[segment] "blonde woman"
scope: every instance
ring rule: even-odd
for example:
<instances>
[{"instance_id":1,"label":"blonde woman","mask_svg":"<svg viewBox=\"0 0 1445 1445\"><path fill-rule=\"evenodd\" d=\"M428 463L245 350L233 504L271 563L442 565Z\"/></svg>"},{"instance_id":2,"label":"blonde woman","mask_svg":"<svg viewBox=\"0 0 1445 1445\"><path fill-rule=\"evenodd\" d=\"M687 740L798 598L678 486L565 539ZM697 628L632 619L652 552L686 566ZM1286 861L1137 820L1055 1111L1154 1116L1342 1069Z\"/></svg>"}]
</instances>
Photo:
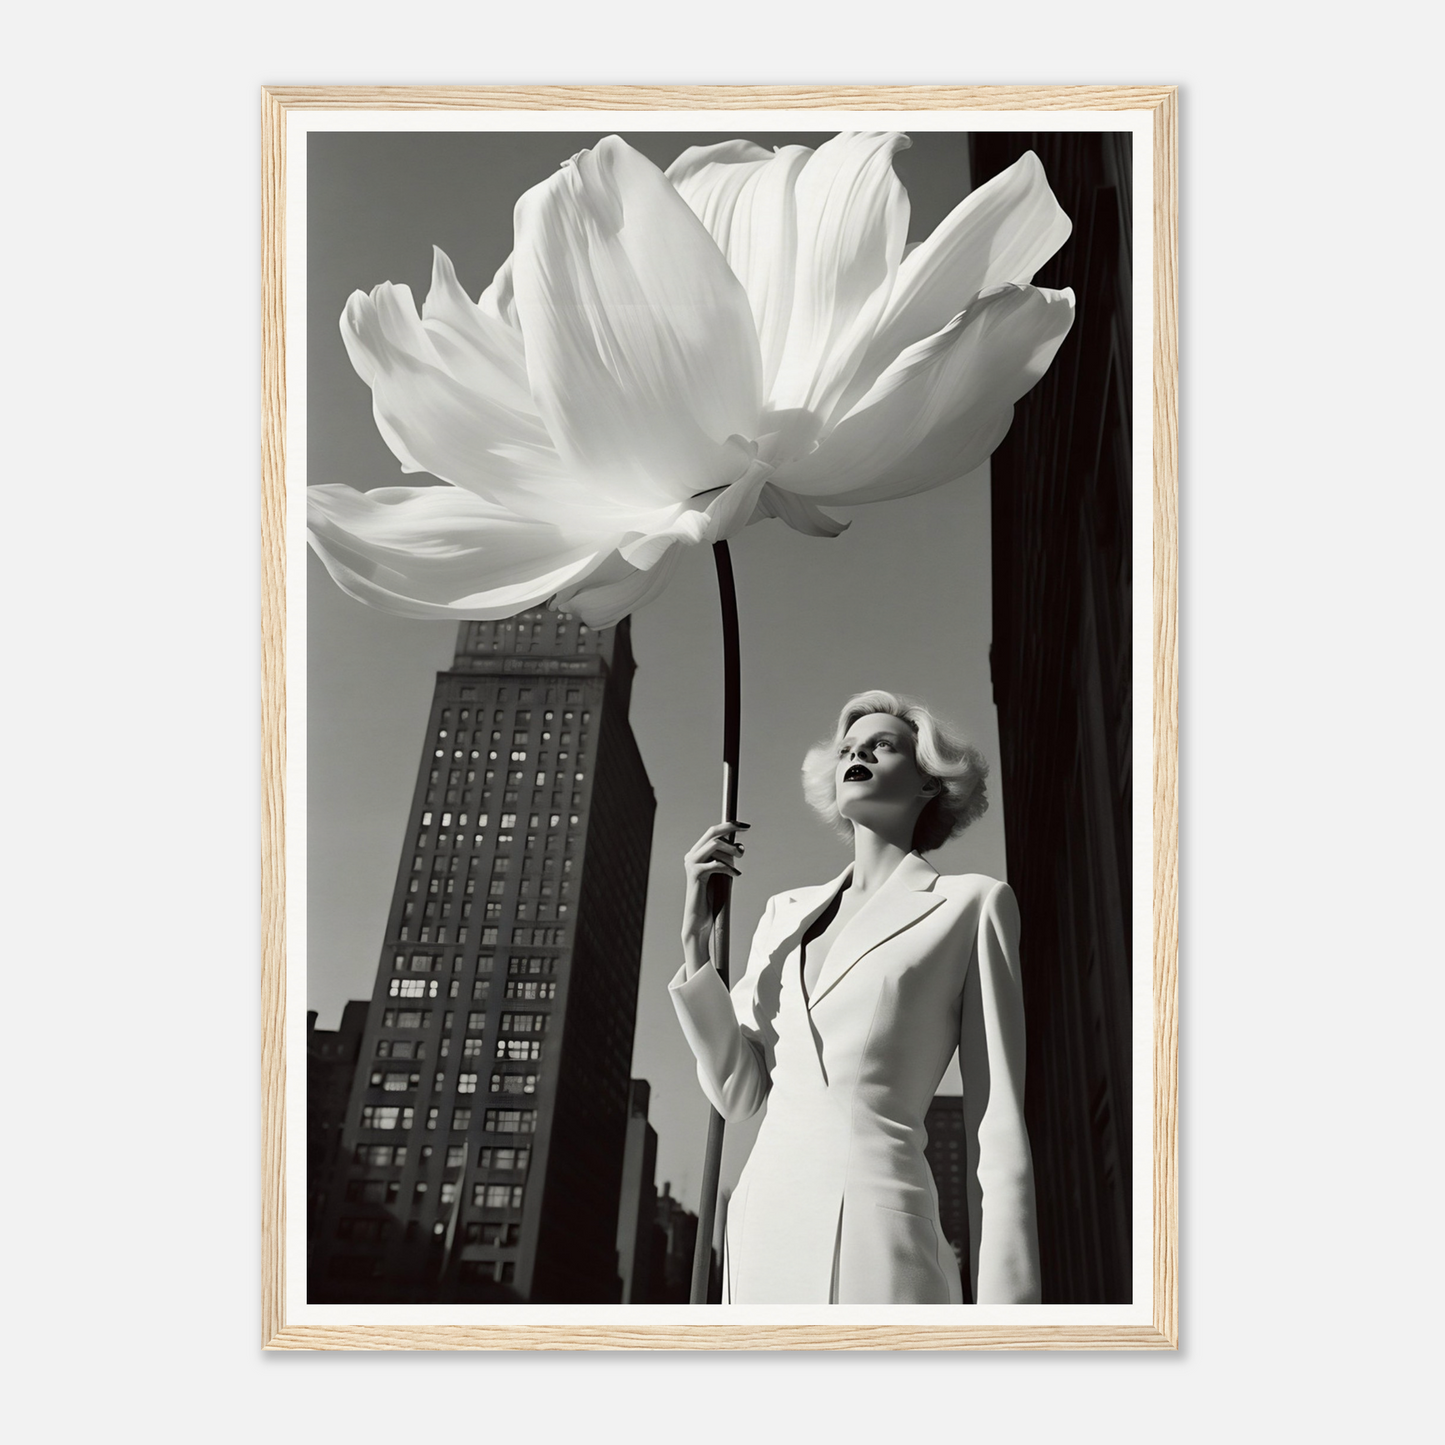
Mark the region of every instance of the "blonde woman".
<instances>
[{"instance_id":1,"label":"blonde woman","mask_svg":"<svg viewBox=\"0 0 1445 1445\"><path fill-rule=\"evenodd\" d=\"M986 809L984 759L922 706L886 692L867 692L848 700L831 740L813 749L804 764L804 790L811 804L853 844L853 862L837 879L773 895L755 935L745 971L729 993L707 955L712 919L708 883L718 873L738 878L747 824L717 824L687 853L682 966L669 988L708 1099L731 1122L768 1110L729 1205L725 1249L725 1303L961 1304L960 1274L940 1226L937 1195L925 1154L924 1115L957 1046L964 1081L973 1300L982 1305L1039 1301L1033 1172L1024 1118L1024 1029L1018 955L1018 910L1008 885L980 874L942 876L924 859Z\"/></svg>"}]
</instances>

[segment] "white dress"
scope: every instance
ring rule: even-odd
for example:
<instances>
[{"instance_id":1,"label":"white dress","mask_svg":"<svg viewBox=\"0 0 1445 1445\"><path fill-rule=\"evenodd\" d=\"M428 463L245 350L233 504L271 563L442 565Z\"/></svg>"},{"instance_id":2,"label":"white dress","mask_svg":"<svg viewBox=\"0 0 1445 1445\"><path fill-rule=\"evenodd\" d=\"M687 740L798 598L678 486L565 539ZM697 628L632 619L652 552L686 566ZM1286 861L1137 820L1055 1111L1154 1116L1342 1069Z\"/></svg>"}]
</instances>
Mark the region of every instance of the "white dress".
<instances>
[{"instance_id":1,"label":"white dress","mask_svg":"<svg viewBox=\"0 0 1445 1445\"><path fill-rule=\"evenodd\" d=\"M962 1303L954 1255L940 1228L936 1188L924 1152L924 1116L957 1046L963 1068L973 1292L979 1304L1038 1302L1039 1292L1033 1172L1024 1118L1024 1027L1018 957L1018 910L1008 885L982 875L941 876L915 852L838 933L811 993L803 994L801 941L847 876L773 897L758 928L745 971L729 994L713 967L675 975L669 989L706 1094L727 1120L742 1120L766 1105L766 1118L728 1206L723 1301L730 1303Z\"/></svg>"}]
</instances>

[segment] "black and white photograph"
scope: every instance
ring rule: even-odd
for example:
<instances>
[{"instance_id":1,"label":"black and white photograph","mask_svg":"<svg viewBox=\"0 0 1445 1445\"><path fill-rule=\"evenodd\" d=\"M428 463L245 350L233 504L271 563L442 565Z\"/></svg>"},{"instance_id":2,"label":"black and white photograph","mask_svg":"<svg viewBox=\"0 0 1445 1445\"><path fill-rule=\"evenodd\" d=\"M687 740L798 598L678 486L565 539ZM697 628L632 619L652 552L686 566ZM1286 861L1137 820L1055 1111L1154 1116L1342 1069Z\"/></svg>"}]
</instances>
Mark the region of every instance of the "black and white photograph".
<instances>
[{"instance_id":1,"label":"black and white photograph","mask_svg":"<svg viewBox=\"0 0 1445 1445\"><path fill-rule=\"evenodd\" d=\"M1147 122L1108 113L825 117L788 115L506 118L328 116L290 134L287 947L287 1310L302 1323L508 1321L548 1305L577 1320L1147 1324L1153 1304L1152 873L1151 144Z\"/></svg>"}]
</instances>

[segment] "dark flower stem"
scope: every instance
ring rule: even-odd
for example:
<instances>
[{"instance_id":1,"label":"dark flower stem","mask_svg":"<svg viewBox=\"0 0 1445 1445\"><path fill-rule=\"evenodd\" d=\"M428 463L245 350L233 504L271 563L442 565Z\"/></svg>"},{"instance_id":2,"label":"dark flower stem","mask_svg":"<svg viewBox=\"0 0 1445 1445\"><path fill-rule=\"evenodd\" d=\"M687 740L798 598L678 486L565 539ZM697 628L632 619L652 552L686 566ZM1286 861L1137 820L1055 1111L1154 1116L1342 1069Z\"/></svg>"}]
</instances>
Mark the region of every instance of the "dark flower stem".
<instances>
[{"instance_id":1,"label":"dark flower stem","mask_svg":"<svg viewBox=\"0 0 1445 1445\"><path fill-rule=\"evenodd\" d=\"M740 737L740 650L736 590L729 550L726 542L717 542L713 548L718 581L722 630L724 694L723 723L723 783L722 822L737 820ZM724 1121L717 1111L711 1109L698 1211L698 1225L689 1303L707 1304L724 1129ZM710 882L714 910L711 957L725 986L729 984L729 927L731 879L720 875Z\"/></svg>"}]
</instances>

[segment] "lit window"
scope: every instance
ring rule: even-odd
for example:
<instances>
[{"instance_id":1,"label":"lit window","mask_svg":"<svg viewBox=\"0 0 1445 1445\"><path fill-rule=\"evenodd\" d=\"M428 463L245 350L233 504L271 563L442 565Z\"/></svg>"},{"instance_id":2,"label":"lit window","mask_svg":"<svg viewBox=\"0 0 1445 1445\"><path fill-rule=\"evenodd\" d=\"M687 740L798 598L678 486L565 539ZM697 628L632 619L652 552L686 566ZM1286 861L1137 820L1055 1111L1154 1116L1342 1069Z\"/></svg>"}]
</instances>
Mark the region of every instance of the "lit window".
<instances>
[{"instance_id":1,"label":"lit window","mask_svg":"<svg viewBox=\"0 0 1445 1445\"><path fill-rule=\"evenodd\" d=\"M427 1112L427 1117L425 1126L427 1130L435 1130L438 1124L439 1112L439 1107L430 1107Z\"/></svg>"},{"instance_id":2,"label":"lit window","mask_svg":"<svg viewBox=\"0 0 1445 1445\"><path fill-rule=\"evenodd\" d=\"M489 1133L535 1133L537 1112L533 1109L518 1109L493 1108L485 1110L484 1127Z\"/></svg>"},{"instance_id":3,"label":"lit window","mask_svg":"<svg viewBox=\"0 0 1445 1445\"><path fill-rule=\"evenodd\" d=\"M539 788L545 788L548 774L544 771L539 771L535 774L534 787Z\"/></svg>"},{"instance_id":4,"label":"lit window","mask_svg":"<svg viewBox=\"0 0 1445 1445\"><path fill-rule=\"evenodd\" d=\"M521 1206L523 1194L523 1186L499 1184L474 1185L473 1200L474 1206L497 1208L516 1208Z\"/></svg>"},{"instance_id":5,"label":"lit window","mask_svg":"<svg viewBox=\"0 0 1445 1445\"><path fill-rule=\"evenodd\" d=\"M469 1031L481 1031L485 1029L486 1015L485 1011L478 1010L469 1012L467 1026Z\"/></svg>"},{"instance_id":6,"label":"lit window","mask_svg":"<svg viewBox=\"0 0 1445 1445\"><path fill-rule=\"evenodd\" d=\"M479 1038L469 1038L464 1041L463 1050L463 1057L468 1059L481 1057L485 1042Z\"/></svg>"},{"instance_id":7,"label":"lit window","mask_svg":"<svg viewBox=\"0 0 1445 1445\"><path fill-rule=\"evenodd\" d=\"M476 1092L478 1075L474 1073L463 1073L458 1076L457 1092L464 1094Z\"/></svg>"},{"instance_id":8,"label":"lit window","mask_svg":"<svg viewBox=\"0 0 1445 1445\"><path fill-rule=\"evenodd\" d=\"M456 1168L464 1165L466 1154L466 1145L457 1145L455 1146L448 1146L444 1165L448 1168Z\"/></svg>"},{"instance_id":9,"label":"lit window","mask_svg":"<svg viewBox=\"0 0 1445 1445\"><path fill-rule=\"evenodd\" d=\"M515 813L503 813L500 819L500 826L503 830L516 828L517 817Z\"/></svg>"},{"instance_id":10,"label":"lit window","mask_svg":"<svg viewBox=\"0 0 1445 1445\"><path fill-rule=\"evenodd\" d=\"M556 996L556 981L518 980L513 979L507 981L505 993L507 999L527 1000L552 999Z\"/></svg>"},{"instance_id":11,"label":"lit window","mask_svg":"<svg viewBox=\"0 0 1445 1445\"><path fill-rule=\"evenodd\" d=\"M443 1182L440 1187L439 1201L441 1205L449 1205L455 1201L457 1194L457 1182Z\"/></svg>"},{"instance_id":12,"label":"lit window","mask_svg":"<svg viewBox=\"0 0 1445 1445\"><path fill-rule=\"evenodd\" d=\"M432 821L432 813L429 811L423 813L421 820L421 826L429 826Z\"/></svg>"},{"instance_id":13,"label":"lit window","mask_svg":"<svg viewBox=\"0 0 1445 1445\"><path fill-rule=\"evenodd\" d=\"M479 1001L486 1000L489 996L489 986L490 980L482 978L473 981L472 996L473 1001Z\"/></svg>"},{"instance_id":14,"label":"lit window","mask_svg":"<svg viewBox=\"0 0 1445 1445\"><path fill-rule=\"evenodd\" d=\"M500 1026L501 1032L516 1033L540 1033L545 1031L548 1017L546 1013L502 1013Z\"/></svg>"},{"instance_id":15,"label":"lit window","mask_svg":"<svg viewBox=\"0 0 1445 1445\"><path fill-rule=\"evenodd\" d=\"M492 1073L489 1090L494 1093L535 1094L538 1076L533 1073L524 1074L516 1073L499 1073Z\"/></svg>"},{"instance_id":16,"label":"lit window","mask_svg":"<svg viewBox=\"0 0 1445 1445\"><path fill-rule=\"evenodd\" d=\"M465 1131L470 1125L472 1111L470 1107L460 1107L453 1110L451 1122L451 1131Z\"/></svg>"},{"instance_id":17,"label":"lit window","mask_svg":"<svg viewBox=\"0 0 1445 1445\"><path fill-rule=\"evenodd\" d=\"M407 998L438 997L438 981L419 978L394 978L390 981L389 996Z\"/></svg>"},{"instance_id":18,"label":"lit window","mask_svg":"<svg viewBox=\"0 0 1445 1445\"><path fill-rule=\"evenodd\" d=\"M396 1106L381 1106L363 1105L361 1127L365 1129L391 1130L411 1127L414 1115L413 1108L400 1108Z\"/></svg>"},{"instance_id":19,"label":"lit window","mask_svg":"<svg viewBox=\"0 0 1445 1445\"><path fill-rule=\"evenodd\" d=\"M528 1062L541 1060L541 1040L509 1039L499 1039L495 1056L500 1060Z\"/></svg>"}]
</instances>

